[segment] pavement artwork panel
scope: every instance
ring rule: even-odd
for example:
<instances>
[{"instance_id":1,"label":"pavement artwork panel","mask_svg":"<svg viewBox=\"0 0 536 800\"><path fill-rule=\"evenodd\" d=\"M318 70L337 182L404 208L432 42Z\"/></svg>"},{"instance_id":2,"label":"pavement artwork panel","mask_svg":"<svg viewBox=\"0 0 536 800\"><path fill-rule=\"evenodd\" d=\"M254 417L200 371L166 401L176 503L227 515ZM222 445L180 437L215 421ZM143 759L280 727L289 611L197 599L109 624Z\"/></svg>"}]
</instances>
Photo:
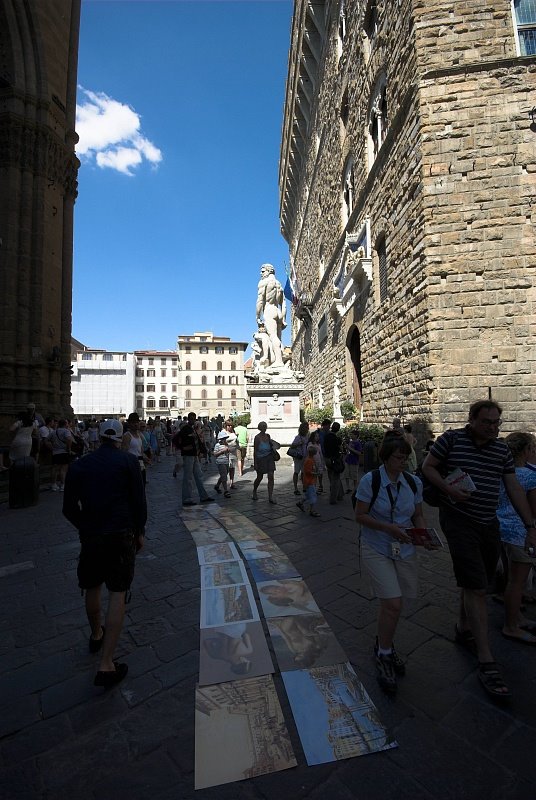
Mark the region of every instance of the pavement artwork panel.
<instances>
[{"instance_id":1,"label":"pavement artwork panel","mask_svg":"<svg viewBox=\"0 0 536 800\"><path fill-rule=\"evenodd\" d=\"M379 720L378 713L324 619L306 584L289 560L278 547L256 551L256 545L269 543L264 531L234 509L213 506L186 511L181 518L197 543L204 526L213 533L213 517L222 523L218 541L237 539L238 547L249 555L247 564L255 583L274 648L279 651L278 664L287 666L282 676L308 765L340 760L396 747ZM259 619L254 602L252 587L245 573L245 562L234 559L235 550L229 544L229 561L206 565L206 547L198 547L201 572L200 659L200 678L196 693L196 742L195 787L203 788L288 768L297 764L273 681L268 674L256 679L238 680L253 668L256 675L275 672L259 622L249 633L245 625ZM211 573L206 585L206 571L216 567L222 584L214 586ZM230 671L234 673L234 681L226 683ZM208 675L212 676L213 685L205 685ZM318 664L324 664L314 669L298 669ZM218 627L217 636L210 636L214 627ZM252 631L256 639L256 648L251 637Z\"/></svg>"},{"instance_id":2,"label":"pavement artwork panel","mask_svg":"<svg viewBox=\"0 0 536 800\"><path fill-rule=\"evenodd\" d=\"M226 541L197 546L178 513L181 481L172 478L173 458L149 468L147 491L149 514L144 549L138 554L132 596L116 656L130 665L127 679L109 693L92 685L98 662L88 651L89 629L75 575L79 548L77 533L61 515L61 493L42 491L36 507L12 510L0 501L0 797L4 800L188 800L430 800L521 800L536 796L533 763L536 750L536 649L504 640L500 633L505 610L488 598L492 649L514 693L510 705L496 706L483 692L477 680L475 659L453 642L459 600L448 552L419 553L420 587L418 599L404 607L395 642L408 667L395 699L386 697L377 684L373 655L377 605L360 570L357 534L349 497L331 507L326 493L319 495L320 519L311 519L296 508L291 463L277 462L275 494L278 506L268 505L265 485L260 486L258 503L251 502L252 469L237 481L232 499L222 500L222 515L239 511L246 520ZM200 688L217 685L215 674L230 685L269 676L275 688L297 765L237 782L195 790L195 697ZM237 680L234 672L202 674L200 656L205 636L217 641L207 647L221 654L225 625L206 629L200 632L201 567L243 561L261 618L254 576L246 567L257 559L286 557L303 578L321 613L277 616L244 623L253 648L252 670ZM283 676L350 663L398 747L368 757L322 762L323 754L301 739ZM328 673L331 693L345 693L348 712L359 715L360 696L352 688L353 675ZM297 641L320 633L322 651L313 664L295 662ZM255 683L261 714L277 716L272 693ZM226 566L203 579L207 588L227 585ZM202 474L209 494L218 478L214 465ZM439 528L435 509L425 509L428 525ZM288 757L281 740L272 758ZM527 605L525 614L536 620L535 605ZM265 583L282 579L271 574Z\"/></svg>"}]
</instances>

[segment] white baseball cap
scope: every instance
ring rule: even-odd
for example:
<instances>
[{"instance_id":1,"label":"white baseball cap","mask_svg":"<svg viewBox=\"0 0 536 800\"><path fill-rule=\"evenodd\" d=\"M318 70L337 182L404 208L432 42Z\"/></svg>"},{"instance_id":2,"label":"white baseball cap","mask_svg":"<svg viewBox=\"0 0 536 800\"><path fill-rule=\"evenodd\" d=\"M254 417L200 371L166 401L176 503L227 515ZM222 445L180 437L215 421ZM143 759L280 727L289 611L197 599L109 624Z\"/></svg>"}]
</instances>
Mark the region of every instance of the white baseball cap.
<instances>
[{"instance_id":1,"label":"white baseball cap","mask_svg":"<svg viewBox=\"0 0 536 800\"><path fill-rule=\"evenodd\" d=\"M218 440L221 440L229 438L229 434L226 431L222 430L218 435Z\"/></svg>"},{"instance_id":2,"label":"white baseball cap","mask_svg":"<svg viewBox=\"0 0 536 800\"><path fill-rule=\"evenodd\" d=\"M101 423L99 427L99 434L100 438L108 439L114 441L121 441L123 436L123 426L117 419L108 419Z\"/></svg>"}]
</instances>

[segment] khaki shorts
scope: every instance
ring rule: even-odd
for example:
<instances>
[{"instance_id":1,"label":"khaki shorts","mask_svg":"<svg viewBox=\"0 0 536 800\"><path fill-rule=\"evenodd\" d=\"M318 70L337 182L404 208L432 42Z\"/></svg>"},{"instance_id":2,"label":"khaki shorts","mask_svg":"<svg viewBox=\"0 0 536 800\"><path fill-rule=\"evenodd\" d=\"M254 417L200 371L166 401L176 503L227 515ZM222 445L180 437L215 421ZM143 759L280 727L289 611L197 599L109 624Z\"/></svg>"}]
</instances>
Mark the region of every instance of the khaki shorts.
<instances>
[{"instance_id":1,"label":"khaki shorts","mask_svg":"<svg viewBox=\"0 0 536 800\"><path fill-rule=\"evenodd\" d=\"M417 558L416 553L406 559L394 559L379 553L366 543L361 542L361 557L363 565L370 579L374 593L379 599L391 599L403 596L409 598L416 598L418 593Z\"/></svg>"},{"instance_id":2,"label":"khaki shorts","mask_svg":"<svg viewBox=\"0 0 536 800\"><path fill-rule=\"evenodd\" d=\"M529 556L523 547L506 542L502 542L508 557L509 561L517 563L529 564L536 568L536 558Z\"/></svg>"}]
</instances>

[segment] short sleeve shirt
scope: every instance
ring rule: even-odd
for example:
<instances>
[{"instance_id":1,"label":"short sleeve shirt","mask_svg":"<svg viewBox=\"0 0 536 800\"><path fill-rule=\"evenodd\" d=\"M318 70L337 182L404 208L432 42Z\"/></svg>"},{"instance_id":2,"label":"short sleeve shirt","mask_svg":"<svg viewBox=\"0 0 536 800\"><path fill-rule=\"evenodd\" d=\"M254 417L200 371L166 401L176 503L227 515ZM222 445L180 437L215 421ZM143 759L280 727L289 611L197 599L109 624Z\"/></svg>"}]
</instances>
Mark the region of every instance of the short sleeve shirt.
<instances>
[{"instance_id":1,"label":"short sleeve shirt","mask_svg":"<svg viewBox=\"0 0 536 800\"><path fill-rule=\"evenodd\" d=\"M501 540L508 543L522 547L524 546L526 535L526 529L523 522L513 507L503 484L501 484L499 495L499 503L497 509L497 515L500 524ZM516 467L515 472L516 476L525 493L536 488L536 471L530 469L526 467Z\"/></svg>"},{"instance_id":2,"label":"short sleeve shirt","mask_svg":"<svg viewBox=\"0 0 536 800\"><path fill-rule=\"evenodd\" d=\"M475 520L484 524L493 521L496 517L497 506L503 475L515 473L513 458L507 444L501 439L493 439L482 445L475 444L469 424L464 429L450 430L439 437L430 449L430 454L445 464L449 473L458 468L470 475L476 487L469 500L453 505L457 512L465 514Z\"/></svg>"},{"instance_id":3,"label":"short sleeve shirt","mask_svg":"<svg viewBox=\"0 0 536 800\"><path fill-rule=\"evenodd\" d=\"M380 476L380 487L373 506L369 513L376 520L386 523L394 523L403 528L413 527L412 518L415 512L415 507L422 502L422 483L417 476L412 476L417 489L416 494L401 473L396 483L392 483L383 466L379 468ZM362 524L361 533L362 541L381 554L392 558L391 545L394 540L387 532L371 529ZM362 477L356 492L356 499L369 504L372 499L372 472L368 472ZM400 558L409 558L415 551L414 545L402 543L401 547ZM391 492L389 497L388 486Z\"/></svg>"}]
</instances>

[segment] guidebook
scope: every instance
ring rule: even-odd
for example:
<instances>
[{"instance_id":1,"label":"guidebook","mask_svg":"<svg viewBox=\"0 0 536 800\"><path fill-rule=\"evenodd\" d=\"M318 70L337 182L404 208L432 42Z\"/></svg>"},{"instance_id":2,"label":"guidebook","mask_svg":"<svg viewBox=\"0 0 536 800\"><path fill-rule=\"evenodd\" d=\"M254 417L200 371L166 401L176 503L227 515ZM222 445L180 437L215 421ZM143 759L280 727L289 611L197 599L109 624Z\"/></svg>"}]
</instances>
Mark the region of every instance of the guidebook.
<instances>
[{"instance_id":1,"label":"guidebook","mask_svg":"<svg viewBox=\"0 0 536 800\"><path fill-rule=\"evenodd\" d=\"M411 543L416 546L422 546L436 548L442 548L443 544L435 528L406 528L405 531L411 539Z\"/></svg>"},{"instance_id":2,"label":"guidebook","mask_svg":"<svg viewBox=\"0 0 536 800\"><path fill-rule=\"evenodd\" d=\"M453 486L457 489L464 490L468 492L475 492L476 487L470 476L459 468L458 467L445 477L445 481L451 486Z\"/></svg>"}]
</instances>

